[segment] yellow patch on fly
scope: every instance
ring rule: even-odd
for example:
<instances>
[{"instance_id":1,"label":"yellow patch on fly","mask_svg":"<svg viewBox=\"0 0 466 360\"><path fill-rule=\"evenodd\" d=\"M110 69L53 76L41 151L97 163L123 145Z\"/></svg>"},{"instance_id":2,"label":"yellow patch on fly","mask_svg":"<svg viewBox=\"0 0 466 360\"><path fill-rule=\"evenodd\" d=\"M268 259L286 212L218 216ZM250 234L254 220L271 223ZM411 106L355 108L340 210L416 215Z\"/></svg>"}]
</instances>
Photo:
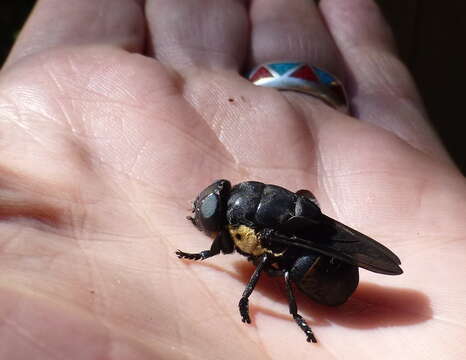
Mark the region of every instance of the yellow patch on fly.
<instances>
[{"instance_id":1,"label":"yellow patch on fly","mask_svg":"<svg viewBox=\"0 0 466 360\"><path fill-rule=\"evenodd\" d=\"M244 225L235 226L229 225L228 229L232 239L236 247L245 253L256 256L262 255L266 250L261 245L260 241L256 235L255 230L251 228Z\"/></svg>"},{"instance_id":2,"label":"yellow patch on fly","mask_svg":"<svg viewBox=\"0 0 466 360\"><path fill-rule=\"evenodd\" d=\"M275 254L270 250L262 247L261 242L256 233L254 229L251 228L244 225L235 226L231 225L228 225L228 230L233 241L236 247L243 252L255 256L259 256L265 253L269 253L279 257L284 253Z\"/></svg>"}]
</instances>

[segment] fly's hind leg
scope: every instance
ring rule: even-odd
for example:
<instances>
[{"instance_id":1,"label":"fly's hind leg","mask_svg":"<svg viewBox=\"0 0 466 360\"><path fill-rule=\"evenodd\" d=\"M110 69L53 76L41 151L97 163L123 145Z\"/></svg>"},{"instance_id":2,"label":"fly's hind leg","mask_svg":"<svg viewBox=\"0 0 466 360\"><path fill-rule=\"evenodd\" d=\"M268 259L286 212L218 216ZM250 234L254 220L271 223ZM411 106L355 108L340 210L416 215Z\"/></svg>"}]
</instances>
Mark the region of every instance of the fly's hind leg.
<instances>
[{"instance_id":1,"label":"fly's hind leg","mask_svg":"<svg viewBox=\"0 0 466 360\"><path fill-rule=\"evenodd\" d=\"M298 314L297 306L295 297L293 292L292 285L290 278L289 272L285 272L284 276L286 285L287 293L289 304L289 309L290 313L297 324L303 330L307 337L307 341L310 342L316 343L317 341L311 329L302 316Z\"/></svg>"}]
</instances>

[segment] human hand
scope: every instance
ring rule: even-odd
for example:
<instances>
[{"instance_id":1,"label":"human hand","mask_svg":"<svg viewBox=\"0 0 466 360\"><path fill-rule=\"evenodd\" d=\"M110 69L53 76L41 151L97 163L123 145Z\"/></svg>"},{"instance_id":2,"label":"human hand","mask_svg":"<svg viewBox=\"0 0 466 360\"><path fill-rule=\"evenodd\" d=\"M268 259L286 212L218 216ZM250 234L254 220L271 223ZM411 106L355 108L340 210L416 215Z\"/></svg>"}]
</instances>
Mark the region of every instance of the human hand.
<instances>
[{"instance_id":1,"label":"human hand","mask_svg":"<svg viewBox=\"0 0 466 360\"><path fill-rule=\"evenodd\" d=\"M213 0L92 1L76 0L40 0L0 75L1 192L0 293L2 328L0 352L7 359L158 359L201 358L206 359L325 358L366 359L420 358L440 353L464 358L464 323L465 221L466 193L464 179L452 164L429 125L412 80L395 53L388 30L370 0L321 0L320 13L311 1L259 0L249 1ZM308 344L290 316L280 282L263 278L250 300L252 325L242 325L236 304L253 269L239 256L221 256L196 264L180 261L174 253L177 248L196 251L210 247L210 241L185 220L191 201L201 189L219 177L235 182L257 180L293 189L308 188L315 193L325 213L377 239L401 257L404 274L395 278L361 271L361 285L349 302L338 308L328 308L314 304L304 296L297 296L300 312L314 330L319 344ZM345 116L310 96L254 86L238 74L243 67L282 59L309 62L346 79L354 117Z\"/></svg>"}]
</instances>

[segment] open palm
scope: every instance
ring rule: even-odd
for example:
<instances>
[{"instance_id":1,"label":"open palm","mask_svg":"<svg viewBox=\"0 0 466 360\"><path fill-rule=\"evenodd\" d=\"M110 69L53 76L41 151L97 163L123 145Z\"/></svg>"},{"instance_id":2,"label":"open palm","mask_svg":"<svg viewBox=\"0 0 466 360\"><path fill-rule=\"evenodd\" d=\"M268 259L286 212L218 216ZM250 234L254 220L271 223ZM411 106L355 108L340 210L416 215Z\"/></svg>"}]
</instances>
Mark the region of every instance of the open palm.
<instances>
[{"instance_id":1,"label":"open palm","mask_svg":"<svg viewBox=\"0 0 466 360\"><path fill-rule=\"evenodd\" d=\"M463 297L466 287L462 278L466 268L465 223L466 191L463 177L457 172L428 126L411 80L387 43L390 37L370 0L320 2L330 32L325 28L314 4L300 0L285 8L284 1L238 1L146 1L145 16L135 1L118 0L95 21L100 1L71 1L58 8L56 0L42 0L30 20L0 76L0 212L1 219L0 258L1 354L7 359L166 359L195 358L212 359L353 358L364 359L423 358L438 351L459 359L466 356ZM325 213L377 239L400 256L405 273L397 278L361 271L361 285L347 304L337 308L321 307L298 293L298 305L320 342L310 345L290 317L281 281L263 278L251 299L252 326L242 324L236 304L254 267L239 256L218 256L200 264L180 260L174 254L177 248L194 252L210 248L210 241L185 220L197 192L219 177L232 181L257 180L297 190L305 187L314 191ZM237 72L248 58L250 65L282 58L312 62L347 77L354 118L341 114L309 96L255 87ZM346 72L338 57L335 42L344 59ZM144 15L150 34L144 38Z\"/></svg>"}]
</instances>

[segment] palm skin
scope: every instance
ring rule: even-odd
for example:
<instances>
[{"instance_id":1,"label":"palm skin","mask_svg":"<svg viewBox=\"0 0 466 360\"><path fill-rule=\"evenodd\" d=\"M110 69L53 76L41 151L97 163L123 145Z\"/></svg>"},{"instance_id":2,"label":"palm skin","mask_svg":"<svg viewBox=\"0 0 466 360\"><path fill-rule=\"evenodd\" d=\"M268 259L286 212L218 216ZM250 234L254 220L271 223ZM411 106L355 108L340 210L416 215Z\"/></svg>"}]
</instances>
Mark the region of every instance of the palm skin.
<instances>
[{"instance_id":1,"label":"palm skin","mask_svg":"<svg viewBox=\"0 0 466 360\"><path fill-rule=\"evenodd\" d=\"M339 113L306 96L256 87L232 70L185 69L181 72L155 60L106 46L81 46L46 51L18 62L3 71L0 78L1 106L1 193L0 298L2 325L1 346L3 358L133 359L232 358L263 359L340 358L417 358L424 352L466 354L463 344L465 311L461 299L466 290L462 276L466 269L465 227L466 195L464 179L449 162L414 147L395 132ZM256 180L296 189L312 189L325 213L365 233L392 249L401 258L404 274L393 278L361 270L361 285L349 302L335 309L317 305L298 293L299 312L307 319L320 343L309 345L289 315L282 281L263 277L250 300L252 325L242 324L236 304L253 269L240 255L218 256L201 263L178 260L175 249L195 252L209 248L211 242L185 219L198 192L218 177L234 182ZM394 104L380 101L377 108L382 114Z\"/></svg>"}]
</instances>

